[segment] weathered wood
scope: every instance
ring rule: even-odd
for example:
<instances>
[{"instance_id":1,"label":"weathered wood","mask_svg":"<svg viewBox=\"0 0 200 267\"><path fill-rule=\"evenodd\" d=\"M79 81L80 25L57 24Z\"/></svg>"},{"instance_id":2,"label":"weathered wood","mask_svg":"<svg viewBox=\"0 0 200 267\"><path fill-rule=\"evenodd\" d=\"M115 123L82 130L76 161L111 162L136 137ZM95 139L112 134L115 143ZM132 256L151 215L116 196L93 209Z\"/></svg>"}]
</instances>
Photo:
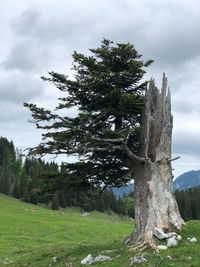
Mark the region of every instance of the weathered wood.
<instances>
[{"instance_id":1,"label":"weathered wood","mask_svg":"<svg viewBox=\"0 0 200 267\"><path fill-rule=\"evenodd\" d=\"M174 227L180 229L184 222L180 215L173 191L173 180L171 162L171 152L172 134L173 120L171 112L171 102L170 91L167 86L167 79L163 73L163 79L161 92L155 85L154 80L151 80L148 88L146 92L145 108L142 123L141 144L139 156L150 159L147 163L135 162L131 163L137 168L134 174L135 214L135 233L128 240L136 240L142 243L151 245L154 243L153 234L153 229L156 227L162 228L166 231L172 230Z\"/></svg>"}]
</instances>

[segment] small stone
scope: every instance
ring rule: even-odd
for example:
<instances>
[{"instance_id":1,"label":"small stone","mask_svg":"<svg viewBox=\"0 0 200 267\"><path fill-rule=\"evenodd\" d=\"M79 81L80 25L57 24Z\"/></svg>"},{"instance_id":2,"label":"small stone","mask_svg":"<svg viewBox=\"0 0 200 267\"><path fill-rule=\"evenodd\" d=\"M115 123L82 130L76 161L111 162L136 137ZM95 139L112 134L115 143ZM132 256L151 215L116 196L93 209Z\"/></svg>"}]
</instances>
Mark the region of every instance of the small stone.
<instances>
[{"instance_id":1,"label":"small stone","mask_svg":"<svg viewBox=\"0 0 200 267\"><path fill-rule=\"evenodd\" d=\"M190 239L189 242L194 243L198 242L196 241L198 240L194 237Z\"/></svg>"},{"instance_id":2,"label":"small stone","mask_svg":"<svg viewBox=\"0 0 200 267\"><path fill-rule=\"evenodd\" d=\"M177 236L179 235L175 232L169 232L168 234L167 232L168 238L171 238L173 236Z\"/></svg>"},{"instance_id":3,"label":"small stone","mask_svg":"<svg viewBox=\"0 0 200 267\"><path fill-rule=\"evenodd\" d=\"M53 263L56 263L57 261L57 257L53 257L52 259Z\"/></svg>"},{"instance_id":4,"label":"small stone","mask_svg":"<svg viewBox=\"0 0 200 267\"><path fill-rule=\"evenodd\" d=\"M169 255L166 257L171 260L172 260L172 257Z\"/></svg>"},{"instance_id":5,"label":"small stone","mask_svg":"<svg viewBox=\"0 0 200 267\"><path fill-rule=\"evenodd\" d=\"M177 241L183 240L182 239L181 235L177 235L176 238Z\"/></svg>"},{"instance_id":6,"label":"small stone","mask_svg":"<svg viewBox=\"0 0 200 267\"><path fill-rule=\"evenodd\" d=\"M164 231L160 228L155 227L153 232L154 236L158 238L160 240L168 238L168 234L164 233Z\"/></svg>"},{"instance_id":7,"label":"small stone","mask_svg":"<svg viewBox=\"0 0 200 267\"><path fill-rule=\"evenodd\" d=\"M114 252L116 250L104 250L100 253L105 253L105 254Z\"/></svg>"},{"instance_id":8,"label":"small stone","mask_svg":"<svg viewBox=\"0 0 200 267\"><path fill-rule=\"evenodd\" d=\"M95 257L95 260L94 258L93 263L107 261L111 260L111 257L102 255L97 255L99 256Z\"/></svg>"},{"instance_id":9,"label":"small stone","mask_svg":"<svg viewBox=\"0 0 200 267\"><path fill-rule=\"evenodd\" d=\"M147 262L147 260L144 256L140 255L141 256L135 256L130 259L130 263L129 264L130 266L135 264L139 264L142 263Z\"/></svg>"},{"instance_id":10,"label":"small stone","mask_svg":"<svg viewBox=\"0 0 200 267\"><path fill-rule=\"evenodd\" d=\"M86 216L88 216L91 215L87 212L84 212L80 215L84 217Z\"/></svg>"},{"instance_id":11,"label":"small stone","mask_svg":"<svg viewBox=\"0 0 200 267\"><path fill-rule=\"evenodd\" d=\"M188 259L191 260L192 260L192 257L189 256Z\"/></svg>"},{"instance_id":12,"label":"small stone","mask_svg":"<svg viewBox=\"0 0 200 267\"><path fill-rule=\"evenodd\" d=\"M92 264L94 259L93 258L91 254L89 254L86 258L81 261L81 264L87 265L91 265Z\"/></svg>"},{"instance_id":13,"label":"small stone","mask_svg":"<svg viewBox=\"0 0 200 267\"><path fill-rule=\"evenodd\" d=\"M167 250L168 247L164 245L159 245L156 247L160 250Z\"/></svg>"},{"instance_id":14,"label":"small stone","mask_svg":"<svg viewBox=\"0 0 200 267\"><path fill-rule=\"evenodd\" d=\"M177 246L178 242L176 239L176 236L172 236L172 237L167 239L167 247L173 247Z\"/></svg>"}]
</instances>

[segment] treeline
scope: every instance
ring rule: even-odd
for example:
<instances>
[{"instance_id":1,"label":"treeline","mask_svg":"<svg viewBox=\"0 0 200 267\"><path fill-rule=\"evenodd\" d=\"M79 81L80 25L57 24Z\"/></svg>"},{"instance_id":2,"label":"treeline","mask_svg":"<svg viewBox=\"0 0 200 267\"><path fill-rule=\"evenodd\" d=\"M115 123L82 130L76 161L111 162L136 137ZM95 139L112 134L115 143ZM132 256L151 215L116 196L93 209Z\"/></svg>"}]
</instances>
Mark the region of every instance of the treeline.
<instances>
[{"instance_id":1,"label":"treeline","mask_svg":"<svg viewBox=\"0 0 200 267\"><path fill-rule=\"evenodd\" d=\"M55 210L62 208L73 206L78 207L85 211L97 210L101 212L110 211L120 214L132 217L134 216L133 207L133 198L127 197L117 199L111 189L101 190L101 188L96 188L80 175L76 175L72 174L68 171L67 167L63 162L60 167L56 162L47 163L43 160L26 157L22 157L19 152L15 148L13 142L9 142L6 138L0 137L0 192L14 197L26 202L36 204L40 203L46 205Z\"/></svg>"},{"instance_id":2,"label":"treeline","mask_svg":"<svg viewBox=\"0 0 200 267\"><path fill-rule=\"evenodd\" d=\"M79 207L84 211L90 211L97 210L101 212L108 212L112 211L118 214L134 218L134 212L133 193L118 199L116 197L111 189L107 189L103 191L100 187L95 187L80 174L71 174L63 162L60 167L56 162L46 162L40 159L29 158L29 157L22 158L19 151L15 149L13 142L9 142L6 138L0 137L0 192L14 197L26 202L36 204L43 204L55 210L62 208L74 206L75 207ZM195 188L184 191L176 191L175 195L181 215L185 220L196 219L200 220L200 187Z\"/></svg>"},{"instance_id":3,"label":"treeline","mask_svg":"<svg viewBox=\"0 0 200 267\"><path fill-rule=\"evenodd\" d=\"M0 140L0 192L23 200L35 204L39 202L46 203L46 198L42 191L42 183L44 182L44 178L47 173L54 172L58 172L58 165L53 162L47 163L39 159L32 159L27 157L23 159L19 152L15 148L13 142L9 142L6 138L1 137Z\"/></svg>"},{"instance_id":4,"label":"treeline","mask_svg":"<svg viewBox=\"0 0 200 267\"><path fill-rule=\"evenodd\" d=\"M200 220L200 187L196 187L196 188L189 189L184 191L178 191L178 189L175 193L176 198L179 208L181 215L185 221L186 220L195 219Z\"/></svg>"}]
</instances>

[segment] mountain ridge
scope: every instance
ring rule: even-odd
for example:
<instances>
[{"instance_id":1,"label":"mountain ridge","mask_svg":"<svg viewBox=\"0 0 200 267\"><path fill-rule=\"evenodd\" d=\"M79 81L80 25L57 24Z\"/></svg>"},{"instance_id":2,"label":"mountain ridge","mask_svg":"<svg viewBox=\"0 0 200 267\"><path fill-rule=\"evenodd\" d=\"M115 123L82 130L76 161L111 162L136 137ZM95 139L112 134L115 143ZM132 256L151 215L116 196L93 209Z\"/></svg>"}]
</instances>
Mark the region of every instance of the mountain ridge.
<instances>
[{"instance_id":1,"label":"mountain ridge","mask_svg":"<svg viewBox=\"0 0 200 267\"><path fill-rule=\"evenodd\" d=\"M186 190L190 188L194 188L195 187L200 186L200 170L192 170L187 172L186 172L182 174L175 179L173 183L174 191L179 190Z\"/></svg>"},{"instance_id":2,"label":"mountain ridge","mask_svg":"<svg viewBox=\"0 0 200 267\"><path fill-rule=\"evenodd\" d=\"M199 186L200 186L200 170L192 170L187 172L186 172L177 177L173 182L173 187L174 191L179 190L179 191L184 190L188 190L186 189L193 188ZM127 195L132 192L133 192L134 188L134 184L130 184L119 188L115 187L112 189L114 193L117 198L122 197L124 196L122 195Z\"/></svg>"}]
</instances>

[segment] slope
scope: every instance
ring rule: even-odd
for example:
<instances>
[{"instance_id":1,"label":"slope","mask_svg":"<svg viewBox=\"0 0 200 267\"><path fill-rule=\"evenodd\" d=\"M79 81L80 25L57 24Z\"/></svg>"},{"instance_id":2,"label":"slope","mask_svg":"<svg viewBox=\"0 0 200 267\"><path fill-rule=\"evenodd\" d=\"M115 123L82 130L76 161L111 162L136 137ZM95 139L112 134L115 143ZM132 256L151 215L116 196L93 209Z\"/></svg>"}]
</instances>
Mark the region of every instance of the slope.
<instances>
[{"instance_id":1,"label":"slope","mask_svg":"<svg viewBox=\"0 0 200 267\"><path fill-rule=\"evenodd\" d=\"M81 216L80 211L76 209L68 209L57 212L36 206L27 204L0 194L0 214L1 218L0 225L0 266L14 266L18 267L27 266L38 266L43 267L50 266L77 267L81 266L80 261L90 253L95 256L101 254L112 256L113 260L109 262L95 264L96 267L104 266L109 267L125 267L129 266L129 258L134 255L142 253L132 251L131 249L123 246L122 241L126 235L131 232L133 224L130 220L113 215L102 214L95 212L85 217ZM177 247L156 253L152 253L152 251L146 251L143 255L147 258L148 262L139 266L161 266L166 267L170 266L181 267L200 266L200 226L199 221L190 221L181 232L183 239ZM187 238L193 236L197 237L198 242L194 244L188 243Z\"/></svg>"},{"instance_id":2,"label":"slope","mask_svg":"<svg viewBox=\"0 0 200 267\"><path fill-rule=\"evenodd\" d=\"M78 257L78 262L88 254L107 249L116 249L124 238L130 233L133 227L130 220L123 220L115 215L108 215L94 212L88 216L83 217L78 209L67 209L59 212L21 202L0 194L0 215L1 219L0 224L0 263L6 263L6 257L13 262L11 266L31 266L47 266L52 263L53 257L57 257L57 265L54 262L54 266L66 266L61 264L71 256L75 262Z\"/></svg>"}]
</instances>

